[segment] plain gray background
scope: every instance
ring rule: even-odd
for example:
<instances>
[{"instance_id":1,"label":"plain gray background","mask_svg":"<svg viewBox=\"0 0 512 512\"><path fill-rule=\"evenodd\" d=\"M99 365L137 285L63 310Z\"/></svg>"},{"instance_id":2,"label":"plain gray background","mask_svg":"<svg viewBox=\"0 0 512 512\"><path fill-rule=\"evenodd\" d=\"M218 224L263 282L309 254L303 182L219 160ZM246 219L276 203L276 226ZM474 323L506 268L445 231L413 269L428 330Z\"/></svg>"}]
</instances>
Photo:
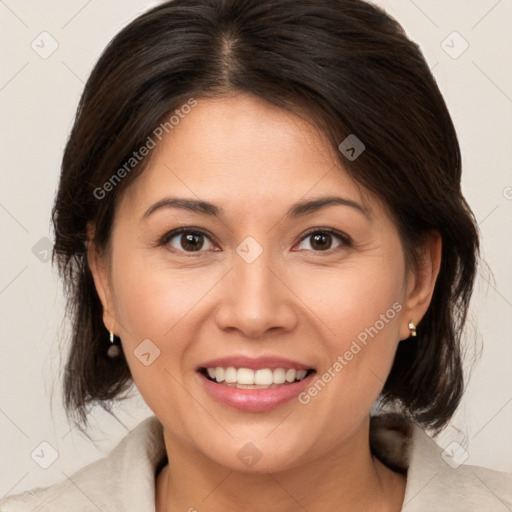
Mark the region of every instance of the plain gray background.
<instances>
[{"instance_id":1,"label":"plain gray background","mask_svg":"<svg viewBox=\"0 0 512 512\"><path fill-rule=\"evenodd\" d=\"M84 83L104 46L124 25L156 2L126 0L122 2L91 0L44 1L0 0L0 49L3 61L0 72L1 166L0 208L2 255L0 282L1 345L0 396L0 496L54 483L108 452L126 432L151 413L137 394L117 410L123 426L101 411L93 414L90 433L93 443L67 424L60 400L60 374L66 342L66 327L60 282L47 259L51 245L50 212L58 178L61 155ZM381 0L376 2L397 18L411 38L419 43L439 84L457 129L463 156L463 190L477 218L482 234L482 253L492 273L481 270L472 306L468 346L477 334L484 347L479 364L475 366L461 409L437 442L444 448L457 441L470 456L464 462L512 472L512 379L510 371L512 348L509 321L512 316L511 228L512 224L512 61L511 0Z\"/></svg>"}]
</instances>

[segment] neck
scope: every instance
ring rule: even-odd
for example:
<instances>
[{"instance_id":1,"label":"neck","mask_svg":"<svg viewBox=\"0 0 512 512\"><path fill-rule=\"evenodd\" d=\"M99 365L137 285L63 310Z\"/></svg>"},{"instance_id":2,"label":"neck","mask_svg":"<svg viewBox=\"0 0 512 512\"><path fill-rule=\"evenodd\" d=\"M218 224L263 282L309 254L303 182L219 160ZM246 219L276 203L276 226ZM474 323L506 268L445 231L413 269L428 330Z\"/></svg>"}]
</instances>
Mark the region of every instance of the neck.
<instances>
[{"instance_id":1,"label":"neck","mask_svg":"<svg viewBox=\"0 0 512 512\"><path fill-rule=\"evenodd\" d=\"M393 472L371 455L368 438L369 423L365 423L349 442L339 446L320 457L313 457L295 468L269 473L241 472L219 465L181 442L164 429L164 436L168 459L172 463L165 466L158 476L156 484L156 512L194 511L205 512L237 512L242 509L250 512L264 510L268 512L295 512L298 508L312 512L321 512L335 510L396 512L401 510L406 481L404 476Z\"/></svg>"}]
</instances>

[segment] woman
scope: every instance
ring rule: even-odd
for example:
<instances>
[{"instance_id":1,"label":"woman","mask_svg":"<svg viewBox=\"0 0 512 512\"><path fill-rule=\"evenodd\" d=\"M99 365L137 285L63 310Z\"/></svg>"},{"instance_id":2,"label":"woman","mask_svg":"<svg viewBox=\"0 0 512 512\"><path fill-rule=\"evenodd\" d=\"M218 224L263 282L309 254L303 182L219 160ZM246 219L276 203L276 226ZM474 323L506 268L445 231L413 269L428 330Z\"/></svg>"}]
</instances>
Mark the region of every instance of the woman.
<instances>
[{"instance_id":1,"label":"woman","mask_svg":"<svg viewBox=\"0 0 512 512\"><path fill-rule=\"evenodd\" d=\"M74 331L65 377L66 403L70 414L85 429L89 407L97 403L107 408L134 383L155 415L136 427L107 457L88 466L60 484L5 499L0 510L236 511L349 510L353 511L504 510L512 506L510 475L460 464L458 451L442 452L424 432L438 433L453 415L463 392L460 339L472 290L478 254L478 236L473 216L460 191L460 152L452 121L423 56L397 23L378 8L358 0L174 0L145 13L120 32L104 52L87 82L63 159L61 179L53 214L56 239L54 255L67 287Z\"/></svg>"}]
</instances>

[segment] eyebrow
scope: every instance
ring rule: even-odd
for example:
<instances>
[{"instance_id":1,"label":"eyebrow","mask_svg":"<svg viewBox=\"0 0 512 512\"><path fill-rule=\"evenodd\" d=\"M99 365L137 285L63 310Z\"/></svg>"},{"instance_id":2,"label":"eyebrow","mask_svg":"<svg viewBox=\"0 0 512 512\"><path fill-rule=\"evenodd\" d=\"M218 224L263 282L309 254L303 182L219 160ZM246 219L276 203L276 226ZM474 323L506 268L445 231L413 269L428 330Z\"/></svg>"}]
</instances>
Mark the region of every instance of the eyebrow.
<instances>
[{"instance_id":1,"label":"eyebrow","mask_svg":"<svg viewBox=\"0 0 512 512\"><path fill-rule=\"evenodd\" d=\"M372 217L369 209L361 204L353 200L336 196L327 196L310 200L300 201L293 204L288 211L285 216L289 220L293 220L316 212L329 206L338 205L347 206L357 210L370 221ZM165 208L176 208L213 217L224 217L224 209L211 203L199 200L174 197L167 197L151 205L143 215L144 220L158 210Z\"/></svg>"}]
</instances>

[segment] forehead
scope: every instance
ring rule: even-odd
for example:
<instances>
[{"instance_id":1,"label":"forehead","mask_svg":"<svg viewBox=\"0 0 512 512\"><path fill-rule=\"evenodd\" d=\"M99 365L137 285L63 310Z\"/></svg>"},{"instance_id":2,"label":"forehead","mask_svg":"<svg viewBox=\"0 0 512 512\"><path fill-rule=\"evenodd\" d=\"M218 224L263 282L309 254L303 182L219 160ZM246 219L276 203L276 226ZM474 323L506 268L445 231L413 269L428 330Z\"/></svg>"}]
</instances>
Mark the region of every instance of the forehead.
<instances>
[{"instance_id":1,"label":"forehead","mask_svg":"<svg viewBox=\"0 0 512 512\"><path fill-rule=\"evenodd\" d=\"M233 97L210 99L198 98L197 105L179 118L152 150L148 166L127 191L123 200L139 211L150 203L169 195L193 197L217 204L230 204L239 211L255 213L265 207L275 208L297 202L301 198L337 193L359 202L368 203L367 193L351 179L340 163L336 151L317 127L294 114L255 97L246 95L238 95Z\"/></svg>"}]
</instances>

